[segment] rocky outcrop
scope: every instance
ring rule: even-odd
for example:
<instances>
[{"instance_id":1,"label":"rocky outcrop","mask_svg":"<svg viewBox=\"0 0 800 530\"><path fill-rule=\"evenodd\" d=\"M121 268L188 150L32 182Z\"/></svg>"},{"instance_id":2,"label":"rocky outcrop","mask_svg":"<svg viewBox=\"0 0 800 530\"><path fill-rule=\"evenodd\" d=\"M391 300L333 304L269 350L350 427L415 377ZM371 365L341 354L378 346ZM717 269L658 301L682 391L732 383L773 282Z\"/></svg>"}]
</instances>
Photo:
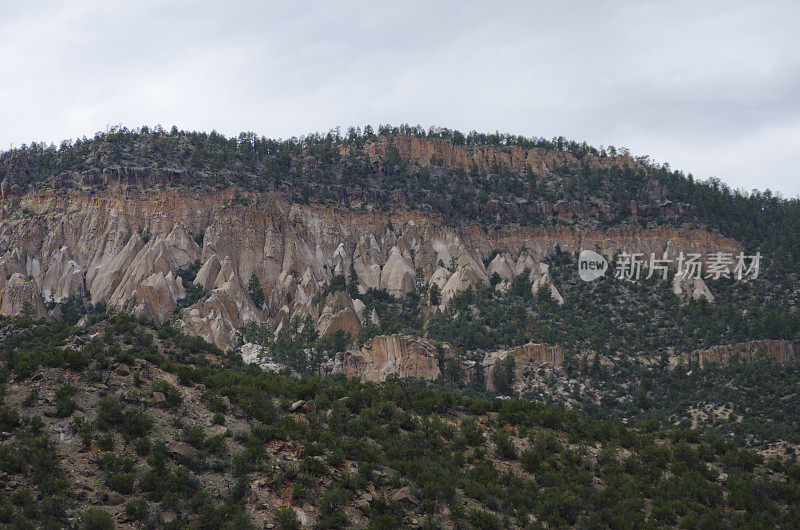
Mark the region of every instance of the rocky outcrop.
<instances>
[{"instance_id":1,"label":"rocky outcrop","mask_svg":"<svg viewBox=\"0 0 800 530\"><path fill-rule=\"evenodd\" d=\"M576 164L577 160L574 155L561 151L516 146L466 145L457 145L448 140L422 138L404 135L398 135L393 137L380 137L366 144L364 149L376 169L381 170L391 151L395 151L401 158L425 165L429 165L435 161L445 167L468 169L475 167L486 170L496 167L503 166L517 172L532 171L535 175L540 175L547 171L552 171L561 166ZM628 154L604 159L596 158L591 159L591 163L598 165L614 165L633 168L641 166Z\"/></svg>"},{"instance_id":2,"label":"rocky outcrop","mask_svg":"<svg viewBox=\"0 0 800 530\"><path fill-rule=\"evenodd\" d=\"M780 363L792 362L797 360L797 352L800 347L800 341L778 340L758 340L734 344L714 346L706 349L697 350L674 359L672 364L698 364L702 366L709 363L725 364L735 359L747 362L752 362L762 356Z\"/></svg>"},{"instance_id":3,"label":"rocky outcrop","mask_svg":"<svg viewBox=\"0 0 800 530\"><path fill-rule=\"evenodd\" d=\"M532 282L531 291L535 296L539 294L540 290L547 292L550 298L560 305L563 305L564 300L554 283L549 273L549 271L545 266L540 269L541 275Z\"/></svg>"},{"instance_id":4,"label":"rocky outcrop","mask_svg":"<svg viewBox=\"0 0 800 530\"><path fill-rule=\"evenodd\" d=\"M282 372L290 372L291 370L286 366L270 359L267 349L260 345L248 342L244 344L238 349L244 363L256 365L263 370L279 373Z\"/></svg>"},{"instance_id":5,"label":"rocky outcrop","mask_svg":"<svg viewBox=\"0 0 800 530\"><path fill-rule=\"evenodd\" d=\"M700 277L694 278L676 274L673 279L673 293L677 296L686 304L690 300L697 301L703 299L713 303L714 297L704 280Z\"/></svg>"},{"instance_id":6,"label":"rocky outcrop","mask_svg":"<svg viewBox=\"0 0 800 530\"><path fill-rule=\"evenodd\" d=\"M44 317L47 313L42 300L41 293L37 284L31 280L26 280L22 274L14 272L8 280L0 277L0 313L10 316L16 316L28 308L31 312L31 316L38 317Z\"/></svg>"},{"instance_id":7,"label":"rocky outcrop","mask_svg":"<svg viewBox=\"0 0 800 530\"><path fill-rule=\"evenodd\" d=\"M380 287L386 290L392 295L396 297L402 297L415 288L415 277L414 272L397 247L392 247L389 254L389 257L382 269L380 279Z\"/></svg>"},{"instance_id":8,"label":"rocky outcrop","mask_svg":"<svg viewBox=\"0 0 800 530\"><path fill-rule=\"evenodd\" d=\"M360 321L352 300L346 292L342 291L338 291L331 294L326 301L318 322L318 328L321 335L326 336L340 330L351 335L352 337L356 337L361 328Z\"/></svg>"},{"instance_id":9,"label":"rocky outcrop","mask_svg":"<svg viewBox=\"0 0 800 530\"><path fill-rule=\"evenodd\" d=\"M476 285L480 280L473 272L472 270L466 267L459 267L449 278L442 289L442 305L446 306L449 302L457 293L465 290L471 286Z\"/></svg>"},{"instance_id":10,"label":"rocky outcrop","mask_svg":"<svg viewBox=\"0 0 800 530\"><path fill-rule=\"evenodd\" d=\"M341 355L334 370L333 374L342 373L349 379L355 378L364 381L384 381L388 376L393 375L404 378L416 378L430 380L438 378L440 374L437 349L432 343L424 339L401 335L376 336L359 348L354 348Z\"/></svg>"},{"instance_id":11,"label":"rocky outcrop","mask_svg":"<svg viewBox=\"0 0 800 530\"><path fill-rule=\"evenodd\" d=\"M505 283L527 271L533 283L546 286L556 300L562 298L551 278L540 269L541 262L558 246L567 253L590 247L608 256L623 248L628 252L663 253L722 251L736 253L742 248L737 242L704 231L674 228L587 230L567 227L486 229L472 225L444 227L439 220L411 210L390 213L358 212L287 203L280 199L232 205L233 190L207 191L186 188L142 189L111 188L105 192L43 189L1 203L0 215L0 277L6 278L0 293L4 300L16 300L20 295L19 280L7 286L13 274L20 274L25 282L33 282L24 293L37 301L34 306L82 295L115 309L148 315L159 323L177 316L177 326L188 333L200 335L224 348L234 345L237 329L246 323L266 324L277 331L294 319L311 319L319 329L356 331L366 321L376 322L378 315L340 299L343 313L322 298L323 287L336 275L348 276L355 269L359 292L381 287L401 298L419 282L440 287L442 305L429 313L441 312L456 293L489 280L496 271ZM185 299L187 288L179 274L199 261L199 270L192 282L204 292L197 302L176 312ZM252 274L258 279L264 294L263 303L256 307L247 290ZM9 313L20 308L17 302L7 302L0 310Z\"/></svg>"},{"instance_id":12,"label":"rocky outcrop","mask_svg":"<svg viewBox=\"0 0 800 530\"><path fill-rule=\"evenodd\" d=\"M504 361L510 357L514 358L514 376L515 382L520 383L524 381L529 370L539 365L550 365L554 366L561 365L565 359L561 346L554 346L538 343L529 343L509 350L499 350L488 353L485 357L475 368L483 371L483 379L488 389L494 391L496 390L494 382L494 372L498 365L498 361Z\"/></svg>"},{"instance_id":13,"label":"rocky outcrop","mask_svg":"<svg viewBox=\"0 0 800 530\"><path fill-rule=\"evenodd\" d=\"M430 286L436 285L441 293L451 275L450 271L443 267L438 267L431 276L427 284Z\"/></svg>"},{"instance_id":14,"label":"rocky outcrop","mask_svg":"<svg viewBox=\"0 0 800 530\"><path fill-rule=\"evenodd\" d=\"M518 273L515 272L513 265L513 259L508 259L501 254L497 254L490 263L487 269L487 273L490 277L496 273L502 280L511 281Z\"/></svg>"}]
</instances>

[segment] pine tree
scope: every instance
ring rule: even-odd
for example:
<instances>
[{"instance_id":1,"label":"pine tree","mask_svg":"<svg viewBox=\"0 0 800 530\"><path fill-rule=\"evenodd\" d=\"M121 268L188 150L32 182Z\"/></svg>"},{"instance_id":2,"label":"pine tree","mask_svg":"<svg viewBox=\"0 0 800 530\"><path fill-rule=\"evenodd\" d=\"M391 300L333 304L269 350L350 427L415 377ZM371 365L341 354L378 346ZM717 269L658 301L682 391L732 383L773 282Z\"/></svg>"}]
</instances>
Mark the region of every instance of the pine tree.
<instances>
[{"instance_id":1,"label":"pine tree","mask_svg":"<svg viewBox=\"0 0 800 530\"><path fill-rule=\"evenodd\" d=\"M259 280L255 273L252 273L248 284L248 289L250 296L254 303L257 307L261 308L265 300L265 296Z\"/></svg>"},{"instance_id":2,"label":"pine tree","mask_svg":"<svg viewBox=\"0 0 800 530\"><path fill-rule=\"evenodd\" d=\"M430 305L434 306L438 306L441 301L441 294L438 285L434 283L430 286L429 291L429 301Z\"/></svg>"},{"instance_id":3,"label":"pine tree","mask_svg":"<svg viewBox=\"0 0 800 530\"><path fill-rule=\"evenodd\" d=\"M349 296L350 294L351 299L355 299L359 297L358 284L359 282L357 273L353 264L351 264L350 269L347 285L347 289Z\"/></svg>"}]
</instances>

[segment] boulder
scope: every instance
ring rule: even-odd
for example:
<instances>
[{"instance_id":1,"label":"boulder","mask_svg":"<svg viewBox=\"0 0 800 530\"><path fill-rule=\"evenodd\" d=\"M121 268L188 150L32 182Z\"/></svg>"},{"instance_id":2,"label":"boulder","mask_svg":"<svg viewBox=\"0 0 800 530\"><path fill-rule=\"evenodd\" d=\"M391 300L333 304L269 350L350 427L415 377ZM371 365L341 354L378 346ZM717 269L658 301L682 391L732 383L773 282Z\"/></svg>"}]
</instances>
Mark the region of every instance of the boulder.
<instances>
[{"instance_id":1,"label":"boulder","mask_svg":"<svg viewBox=\"0 0 800 530\"><path fill-rule=\"evenodd\" d=\"M405 486L396 491L392 496L392 500L395 502L401 503L409 505L416 505L419 503L419 499L409 486Z\"/></svg>"},{"instance_id":2,"label":"boulder","mask_svg":"<svg viewBox=\"0 0 800 530\"><path fill-rule=\"evenodd\" d=\"M166 400L165 396L162 392L158 391L154 391L152 397L152 401L154 405L161 407L165 407L166 405Z\"/></svg>"},{"instance_id":3,"label":"boulder","mask_svg":"<svg viewBox=\"0 0 800 530\"><path fill-rule=\"evenodd\" d=\"M362 300L357 298L352 301L355 312L360 322L363 322L364 318L364 313L365 305Z\"/></svg>"}]
</instances>

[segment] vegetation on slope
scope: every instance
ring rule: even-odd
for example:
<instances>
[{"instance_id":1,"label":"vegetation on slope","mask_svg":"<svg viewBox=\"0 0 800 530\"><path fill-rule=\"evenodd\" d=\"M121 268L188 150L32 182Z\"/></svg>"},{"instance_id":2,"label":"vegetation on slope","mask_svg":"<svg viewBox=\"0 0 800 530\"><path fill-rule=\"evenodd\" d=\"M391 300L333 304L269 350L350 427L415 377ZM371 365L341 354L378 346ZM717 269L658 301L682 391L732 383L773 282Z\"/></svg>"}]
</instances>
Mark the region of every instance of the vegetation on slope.
<instances>
[{"instance_id":1,"label":"vegetation on slope","mask_svg":"<svg viewBox=\"0 0 800 530\"><path fill-rule=\"evenodd\" d=\"M115 521L180 528L189 526L247 528L271 522L281 528L298 528L298 509L319 529L351 525L387 528L409 525L469 528L587 526L648 527L796 526L800 523L800 467L791 460L767 462L713 435L703 437L689 429L662 429L652 420L631 428L526 401L477 399L396 380L379 385L313 378L300 379L260 371L202 341L122 315L98 314L87 329L22 318L2 321L2 390L0 460L6 490L0 494L0 519L12 527L79 525L88 528L111 528Z\"/></svg>"},{"instance_id":2,"label":"vegetation on slope","mask_svg":"<svg viewBox=\"0 0 800 530\"><path fill-rule=\"evenodd\" d=\"M800 339L800 315L795 309L798 294L790 287L764 278L748 282L721 281L710 283L716 296L714 305L702 300L682 304L668 281L655 280L636 282L618 280L609 275L593 283L575 281L576 256L559 251L549 259L550 273L564 296L565 304L557 305L546 290L533 295L528 277L520 274L503 292L488 284L459 293L451 300L446 313L428 320L423 316L431 293L420 285L404 299L395 299L383 290L371 289L363 295L351 289L353 297L364 301L366 315L375 310L380 323L366 325L356 338L360 344L377 335L410 334L453 346L457 357L439 362L445 379L457 384L467 379L463 367L467 360L480 361L486 352L536 342L562 346L566 355L565 368L557 374L566 392L560 396L553 384L542 384L542 390L524 395L562 407L577 408L593 416L606 419L623 418L632 422L654 417L667 424L684 424L692 408L703 406L731 412L723 415L702 416L696 424L699 429L715 428L743 444L785 441L800 442L800 431L793 412L798 409L800 370L793 364L782 366L765 359L753 364L737 363L720 370L717 366L671 368L669 362L674 356L717 345L764 339ZM304 325L296 320L275 337L268 326L249 325L241 330L245 340L267 346L273 359L301 374L311 375L349 345L353 338L342 332L321 338L309 318ZM592 393L575 392L567 382L585 378L592 382ZM349 289L345 278L338 276L326 287L330 290ZM485 382L471 381L477 388L461 387L466 392L480 392Z\"/></svg>"}]
</instances>

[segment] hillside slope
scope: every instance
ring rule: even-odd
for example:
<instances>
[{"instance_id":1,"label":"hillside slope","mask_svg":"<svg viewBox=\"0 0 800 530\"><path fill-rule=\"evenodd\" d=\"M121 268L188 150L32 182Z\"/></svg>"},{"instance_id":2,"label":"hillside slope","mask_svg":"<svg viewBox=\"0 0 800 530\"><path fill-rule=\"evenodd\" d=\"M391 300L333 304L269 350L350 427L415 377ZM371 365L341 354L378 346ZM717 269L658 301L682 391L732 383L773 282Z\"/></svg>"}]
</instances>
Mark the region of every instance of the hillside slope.
<instances>
[{"instance_id":1,"label":"hillside slope","mask_svg":"<svg viewBox=\"0 0 800 530\"><path fill-rule=\"evenodd\" d=\"M701 437L689 429L659 430L657 422L643 422L634 429L521 400L471 398L396 380L381 385L283 376L245 368L237 356L227 357L212 345L183 335L168 326L156 327L123 314L96 314L84 329L23 318L0 320L0 359L3 363L2 441L0 445L0 522L17 528L67 526L94 528L130 527L335 528L350 526L380 528L505 528L577 526L648 527L671 526L797 526L800 521L800 467L791 459L770 459L739 450L718 436Z\"/></svg>"},{"instance_id":2,"label":"hillside slope","mask_svg":"<svg viewBox=\"0 0 800 530\"><path fill-rule=\"evenodd\" d=\"M797 401L796 345L800 337L798 270L799 203L764 193L733 193L716 181L703 182L613 147L597 148L558 138L550 140L403 126L282 140L154 129L114 130L54 148L36 144L0 154L0 315L36 315L67 324L86 324L90 314L121 310L203 338L267 370L287 370L297 375L379 380L394 376L445 382L458 391L485 391L543 400L598 417L637 421L652 417L665 424L719 430L739 443L784 454L800 441L791 405ZM665 274L633 281L614 277L622 255L672 259ZM759 274L715 276L707 274L714 254L761 259ZM579 280L578 251L595 250L609 263L606 275L592 283ZM698 253L704 273L691 280L677 276L679 258ZM740 389L744 391L713 392L713 386ZM742 398L753 391L756 404Z\"/></svg>"}]
</instances>

